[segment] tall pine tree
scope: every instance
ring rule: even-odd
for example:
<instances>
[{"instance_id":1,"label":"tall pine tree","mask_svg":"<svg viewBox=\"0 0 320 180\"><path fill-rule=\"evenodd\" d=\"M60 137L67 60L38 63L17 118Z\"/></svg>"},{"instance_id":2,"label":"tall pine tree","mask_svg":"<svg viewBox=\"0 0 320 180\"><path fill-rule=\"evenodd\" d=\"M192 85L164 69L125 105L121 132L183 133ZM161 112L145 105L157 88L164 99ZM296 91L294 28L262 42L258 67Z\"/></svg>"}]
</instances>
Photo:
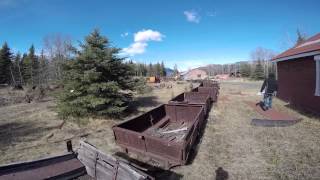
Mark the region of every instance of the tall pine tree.
<instances>
[{"instance_id":1,"label":"tall pine tree","mask_svg":"<svg viewBox=\"0 0 320 180\"><path fill-rule=\"evenodd\" d=\"M246 63L241 63L240 66L240 73L242 77L250 77L251 73L251 69L250 64Z\"/></svg>"},{"instance_id":2,"label":"tall pine tree","mask_svg":"<svg viewBox=\"0 0 320 180\"><path fill-rule=\"evenodd\" d=\"M260 60L259 60L256 65L255 69L252 75L252 78L256 80L263 80L265 77L264 73L264 69Z\"/></svg>"},{"instance_id":3,"label":"tall pine tree","mask_svg":"<svg viewBox=\"0 0 320 180\"><path fill-rule=\"evenodd\" d=\"M20 65L21 64L20 68L22 76L22 77L24 84L28 84L27 83L29 79L30 78L29 73L30 72L27 67L28 67L29 63L29 61L27 57L27 53L23 53L21 60L21 61Z\"/></svg>"},{"instance_id":4,"label":"tall pine tree","mask_svg":"<svg viewBox=\"0 0 320 180\"><path fill-rule=\"evenodd\" d=\"M64 79L64 89L59 98L58 108L59 110L59 115L65 118L70 116L79 117L93 115L98 115L117 116L127 108L127 102L131 99L131 95L127 92L134 89L134 82L132 78L133 72L128 64L124 63L122 58L118 57L120 49L112 47L106 37L101 36L99 30L94 30L91 34L86 37L84 44L80 45L81 49L80 50L74 59L67 62L64 67L65 72Z\"/></svg>"},{"instance_id":5,"label":"tall pine tree","mask_svg":"<svg viewBox=\"0 0 320 180\"><path fill-rule=\"evenodd\" d=\"M7 83L9 84L11 81L11 74L10 69L12 57L12 54L10 48L9 48L7 43L5 42L0 50L0 84Z\"/></svg>"},{"instance_id":6,"label":"tall pine tree","mask_svg":"<svg viewBox=\"0 0 320 180\"><path fill-rule=\"evenodd\" d=\"M154 67L155 71L155 75L158 76L162 76L162 72L160 63L159 62L155 64L155 69Z\"/></svg>"},{"instance_id":7,"label":"tall pine tree","mask_svg":"<svg viewBox=\"0 0 320 180\"><path fill-rule=\"evenodd\" d=\"M166 77L166 69L165 68L163 60L161 63L161 74L160 75L164 77L165 75Z\"/></svg>"},{"instance_id":8,"label":"tall pine tree","mask_svg":"<svg viewBox=\"0 0 320 180\"><path fill-rule=\"evenodd\" d=\"M22 68L21 64L22 66L21 55L19 51L15 56L14 58L14 62L12 70L13 70L15 79L16 80L16 84L19 85L23 85L22 71L21 68L22 70L21 66Z\"/></svg>"},{"instance_id":9,"label":"tall pine tree","mask_svg":"<svg viewBox=\"0 0 320 180\"><path fill-rule=\"evenodd\" d=\"M35 54L35 50L34 45L31 45L31 46L27 55L26 56L24 55L22 59L23 65L23 77L27 84L29 84L33 85L37 84L38 76L39 64L37 56Z\"/></svg>"}]
</instances>

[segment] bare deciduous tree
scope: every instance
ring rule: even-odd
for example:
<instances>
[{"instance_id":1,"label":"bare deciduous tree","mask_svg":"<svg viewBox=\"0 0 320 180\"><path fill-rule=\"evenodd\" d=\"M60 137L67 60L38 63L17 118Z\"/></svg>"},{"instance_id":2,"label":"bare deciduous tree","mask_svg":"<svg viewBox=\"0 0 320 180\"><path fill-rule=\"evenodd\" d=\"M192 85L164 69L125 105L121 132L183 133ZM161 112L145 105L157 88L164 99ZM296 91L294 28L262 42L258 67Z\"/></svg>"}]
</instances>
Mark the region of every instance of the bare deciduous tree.
<instances>
[{"instance_id":1,"label":"bare deciduous tree","mask_svg":"<svg viewBox=\"0 0 320 180\"><path fill-rule=\"evenodd\" d=\"M260 47L257 48L251 52L251 60L255 62L261 61L264 71L264 73L267 77L268 76L270 68L272 65L271 61L270 61L274 56L275 58L276 53L272 50Z\"/></svg>"},{"instance_id":2,"label":"bare deciduous tree","mask_svg":"<svg viewBox=\"0 0 320 180\"><path fill-rule=\"evenodd\" d=\"M49 67L48 69L49 73L48 78L51 80L61 80L63 75L62 68L63 63L71 57L72 51L71 52L72 42L70 36L63 35L59 34L52 34L48 35L43 39L45 54L47 54L49 61Z\"/></svg>"}]
</instances>

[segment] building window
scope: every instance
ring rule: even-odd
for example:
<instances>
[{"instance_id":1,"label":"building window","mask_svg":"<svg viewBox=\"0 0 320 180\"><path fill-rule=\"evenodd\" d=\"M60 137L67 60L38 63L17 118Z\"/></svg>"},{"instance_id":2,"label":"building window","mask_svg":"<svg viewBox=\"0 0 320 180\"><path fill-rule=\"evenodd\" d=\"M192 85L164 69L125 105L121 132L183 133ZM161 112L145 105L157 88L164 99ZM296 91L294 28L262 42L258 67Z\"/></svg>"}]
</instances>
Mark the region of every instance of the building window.
<instances>
[{"instance_id":1,"label":"building window","mask_svg":"<svg viewBox=\"0 0 320 180\"><path fill-rule=\"evenodd\" d=\"M320 96L320 55L316 56L315 56L314 60L316 61L316 85L315 96Z\"/></svg>"},{"instance_id":2,"label":"building window","mask_svg":"<svg viewBox=\"0 0 320 180\"><path fill-rule=\"evenodd\" d=\"M198 74L197 77L200 78L201 78L201 74Z\"/></svg>"}]
</instances>

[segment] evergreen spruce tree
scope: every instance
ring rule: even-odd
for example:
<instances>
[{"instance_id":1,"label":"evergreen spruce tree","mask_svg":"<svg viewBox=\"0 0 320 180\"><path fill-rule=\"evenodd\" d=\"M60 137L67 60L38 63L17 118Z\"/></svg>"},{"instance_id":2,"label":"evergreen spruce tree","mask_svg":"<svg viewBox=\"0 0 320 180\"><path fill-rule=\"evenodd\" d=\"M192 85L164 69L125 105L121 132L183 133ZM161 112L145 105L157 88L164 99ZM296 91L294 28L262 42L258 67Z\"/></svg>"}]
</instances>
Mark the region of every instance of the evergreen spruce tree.
<instances>
[{"instance_id":1,"label":"evergreen spruce tree","mask_svg":"<svg viewBox=\"0 0 320 180\"><path fill-rule=\"evenodd\" d=\"M38 82L37 79L39 64L37 57L35 54L35 49L33 45L32 45L29 50L28 54L26 56L24 55L22 59L23 65L23 75L24 79L28 85L29 84L33 85L36 84Z\"/></svg>"},{"instance_id":2,"label":"evergreen spruce tree","mask_svg":"<svg viewBox=\"0 0 320 180\"><path fill-rule=\"evenodd\" d=\"M14 57L13 68L12 68L14 75L14 76L16 80L17 85L22 85L23 83L22 73L21 68L21 55L19 51Z\"/></svg>"},{"instance_id":3,"label":"evergreen spruce tree","mask_svg":"<svg viewBox=\"0 0 320 180\"><path fill-rule=\"evenodd\" d=\"M10 48L9 48L7 43L5 42L0 50L0 84L7 83L9 84L11 81L11 74L10 69L12 57L12 54Z\"/></svg>"},{"instance_id":4,"label":"evergreen spruce tree","mask_svg":"<svg viewBox=\"0 0 320 180\"><path fill-rule=\"evenodd\" d=\"M161 63L161 76L166 76L166 71L163 60Z\"/></svg>"},{"instance_id":5,"label":"evergreen spruce tree","mask_svg":"<svg viewBox=\"0 0 320 180\"><path fill-rule=\"evenodd\" d=\"M154 73L154 69L152 63L150 63L148 67L148 76L154 76L155 74Z\"/></svg>"},{"instance_id":6,"label":"evergreen spruce tree","mask_svg":"<svg viewBox=\"0 0 320 180\"><path fill-rule=\"evenodd\" d=\"M264 73L264 69L262 65L260 60L259 60L256 65L255 69L252 76L253 76L252 78L256 80L263 80L265 77Z\"/></svg>"},{"instance_id":7,"label":"evergreen spruce tree","mask_svg":"<svg viewBox=\"0 0 320 180\"><path fill-rule=\"evenodd\" d=\"M98 30L94 30L91 34L86 37L84 44L80 45L81 49L73 60L68 61L64 66L65 73L63 81L64 85L64 91L59 95L58 110L59 115L65 118L69 116L78 117L93 115L104 116L117 116L127 108L127 104L131 97L130 91L134 89L134 80L132 79L133 71L127 64L123 62L123 58L118 57L120 49L112 47L106 37L101 36Z\"/></svg>"},{"instance_id":8,"label":"evergreen spruce tree","mask_svg":"<svg viewBox=\"0 0 320 180\"><path fill-rule=\"evenodd\" d=\"M158 62L159 63L155 64L155 69L154 67L155 71L155 74L158 76L162 76L162 72L160 63Z\"/></svg>"},{"instance_id":9,"label":"evergreen spruce tree","mask_svg":"<svg viewBox=\"0 0 320 180\"><path fill-rule=\"evenodd\" d=\"M240 73L242 77L250 77L251 73L251 68L249 64L247 63L241 63L240 66Z\"/></svg>"},{"instance_id":10,"label":"evergreen spruce tree","mask_svg":"<svg viewBox=\"0 0 320 180\"><path fill-rule=\"evenodd\" d=\"M28 58L31 60L31 67L32 65L31 69L32 81L32 85L39 84L39 60L36 54L35 55L35 50L34 45L32 45L29 50Z\"/></svg>"},{"instance_id":11,"label":"evergreen spruce tree","mask_svg":"<svg viewBox=\"0 0 320 180\"><path fill-rule=\"evenodd\" d=\"M29 61L27 57L27 54L25 53L24 52L21 59L21 63L19 64L21 64L20 68L22 76L22 77L24 84L27 84L30 78L29 73L30 72L27 67L28 67Z\"/></svg>"}]
</instances>

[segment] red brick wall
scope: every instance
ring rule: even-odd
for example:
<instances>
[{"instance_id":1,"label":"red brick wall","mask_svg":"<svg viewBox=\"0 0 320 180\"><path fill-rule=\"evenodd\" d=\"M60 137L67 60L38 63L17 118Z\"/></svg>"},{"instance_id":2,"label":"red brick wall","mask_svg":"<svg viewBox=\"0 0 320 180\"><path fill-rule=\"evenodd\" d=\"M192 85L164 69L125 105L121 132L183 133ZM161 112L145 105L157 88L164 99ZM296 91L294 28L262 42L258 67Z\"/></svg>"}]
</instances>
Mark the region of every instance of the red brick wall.
<instances>
[{"instance_id":1,"label":"red brick wall","mask_svg":"<svg viewBox=\"0 0 320 180\"><path fill-rule=\"evenodd\" d=\"M320 96L315 96L316 76L316 64L313 56L311 57L300 58L295 60L290 60L279 62L277 63L278 73L278 82L279 86L278 95L279 98L289 102L294 105L305 109L311 111L315 112L320 113Z\"/></svg>"}]
</instances>

